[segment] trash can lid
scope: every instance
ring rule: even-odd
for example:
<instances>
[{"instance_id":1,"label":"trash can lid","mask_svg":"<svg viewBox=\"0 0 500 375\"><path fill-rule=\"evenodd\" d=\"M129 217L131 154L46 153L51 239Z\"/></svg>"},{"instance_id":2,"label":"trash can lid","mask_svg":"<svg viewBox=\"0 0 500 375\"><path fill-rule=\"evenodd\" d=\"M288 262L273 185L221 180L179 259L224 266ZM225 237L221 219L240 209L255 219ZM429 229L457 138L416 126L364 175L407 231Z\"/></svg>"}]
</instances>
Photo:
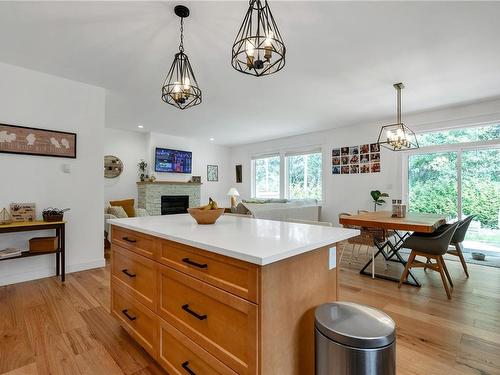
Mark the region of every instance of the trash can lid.
<instances>
[{"instance_id":1,"label":"trash can lid","mask_svg":"<svg viewBox=\"0 0 500 375\"><path fill-rule=\"evenodd\" d=\"M348 302L337 302L324 304L318 307L315 312L315 326L323 335L336 342L350 347L367 349L384 347L392 343L395 339L395 322L386 314L379 310L369 306Z\"/></svg>"}]
</instances>

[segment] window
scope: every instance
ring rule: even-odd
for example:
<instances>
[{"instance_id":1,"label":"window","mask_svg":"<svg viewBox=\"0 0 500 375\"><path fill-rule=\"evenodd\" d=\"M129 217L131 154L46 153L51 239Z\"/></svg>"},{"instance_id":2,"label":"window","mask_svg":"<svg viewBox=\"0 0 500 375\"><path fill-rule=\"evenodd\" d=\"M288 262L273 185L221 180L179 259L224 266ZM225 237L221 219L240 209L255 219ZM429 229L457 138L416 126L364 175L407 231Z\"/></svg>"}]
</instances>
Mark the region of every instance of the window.
<instances>
[{"instance_id":1,"label":"window","mask_svg":"<svg viewBox=\"0 0 500 375\"><path fill-rule=\"evenodd\" d=\"M321 152L314 152L316 153L299 154L286 156L287 175L287 184L286 188L287 194L287 198L294 199L313 198L318 200L322 200L322 156Z\"/></svg>"},{"instance_id":2,"label":"window","mask_svg":"<svg viewBox=\"0 0 500 375\"><path fill-rule=\"evenodd\" d=\"M257 158L252 161L254 174L253 173L254 195L257 198L280 198L280 156L277 155L270 156L261 158Z\"/></svg>"},{"instance_id":3,"label":"window","mask_svg":"<svg viewBox=\"0 0 500 375\"><path fill-rule=\"evenodd\" d=\"M418 143L421 147L448 144L456 144L460 143L484 141L500 139L500 124L490 124L492 125L479 126L464 128L453 129L417 134Z\"/></svg>"},{"instance_id":4,"label":"window","mask_svg":"<svg viewBox=\"0 0 500 375\"><path fill-rule=\"evenodd\" d=\"M255 198L274 198L303 199L308 198L322 200L322 153L320 149L292 153L284 152L278 154L255 157L252 161L252 196Z\"/></svg>"}]
</instances>

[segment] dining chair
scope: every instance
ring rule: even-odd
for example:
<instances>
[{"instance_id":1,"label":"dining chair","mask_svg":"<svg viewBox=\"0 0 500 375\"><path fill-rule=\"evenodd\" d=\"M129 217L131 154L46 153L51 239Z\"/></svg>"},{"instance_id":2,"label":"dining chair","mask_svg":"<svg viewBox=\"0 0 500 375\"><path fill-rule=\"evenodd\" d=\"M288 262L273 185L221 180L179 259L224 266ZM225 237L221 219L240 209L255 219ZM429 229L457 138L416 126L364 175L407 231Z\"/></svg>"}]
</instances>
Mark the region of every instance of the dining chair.
<instances>
[{"instance_id":1,"label":"dining chair","mask_svg":"<svg viewBox=\"0 0 500 375\"><path fill-rule=\"evenodd\" d=\"M448 298L451 299L451 293L446 280L449 282L451 287L453 287L453 283L450 276L443 258L447 251L451 240L460 222L448 225L444 225L436 230L433 234L423 234L415 232L404 241L402 248L412 249L397 288L400 288L403 282L407 279L410 268L421 267L425 269L428 268L433 270L439 272ZM416 256L421 256L428 259L429 263L423 262L416 260ZM435 263L431 262L435 259Z\"/></svg>"},{"instance_id":2,"label":"dining chair","mask_svg":"<svg viewBox=\"0 0 500 375\"><path fill-rule=\"evenodd\" d=\"M467 278L469 277L468 269L463 254L463 242L468 229L475 215L471 215L461 221L456 230L452 238L450 243L455 247L455 250L448 250L447 253L448 254L460 257L459 258Z\"/></svg>"}]
</instances>

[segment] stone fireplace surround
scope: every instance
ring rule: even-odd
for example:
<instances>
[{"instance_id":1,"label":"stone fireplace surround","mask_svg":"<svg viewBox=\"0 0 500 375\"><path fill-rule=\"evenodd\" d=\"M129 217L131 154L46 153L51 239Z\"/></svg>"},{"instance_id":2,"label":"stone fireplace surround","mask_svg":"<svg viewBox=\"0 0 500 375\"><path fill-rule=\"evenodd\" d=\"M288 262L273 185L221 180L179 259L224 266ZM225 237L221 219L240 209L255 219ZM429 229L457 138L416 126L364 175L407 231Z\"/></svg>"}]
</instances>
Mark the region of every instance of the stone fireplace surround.
<instances>
[{"instance_id":1,"label":"stone fireplace surround","mask_svg":"<svg viewBox=\"0 0 500 375\"><path fill-rule=\"evenodd\" d=\"M161 215L161 196L184 195L189 196L189 207L196 207L200 206L200 199L201 183L196 183L172 181L162 181L148 182L137 182L138 192L138 207L146 209L150 215Z\"/></svg>"}]
</instances>

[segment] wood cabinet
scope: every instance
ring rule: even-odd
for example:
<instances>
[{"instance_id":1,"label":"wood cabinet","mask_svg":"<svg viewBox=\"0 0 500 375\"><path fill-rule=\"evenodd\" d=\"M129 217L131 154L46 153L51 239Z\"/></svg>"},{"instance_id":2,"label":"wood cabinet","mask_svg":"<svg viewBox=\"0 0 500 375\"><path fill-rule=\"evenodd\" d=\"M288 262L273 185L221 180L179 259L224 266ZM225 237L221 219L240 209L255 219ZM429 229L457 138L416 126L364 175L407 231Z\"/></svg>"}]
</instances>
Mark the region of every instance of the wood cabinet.
<instances>
[{"instance_id":1,"label":"wood cabinet","mask_svg":"<svg viewBox=\"0 0 500 375\"><path fill-rule=\"evenodd\" d=\"M171 374L272 375L276 374L299 375L314 373L314 308L322 303L337 300L336 269L329 269L329 246L264 266L260 266L175 242L114 226L112 236L112 313L129 333Z\"/></svg>"}]
</instances>

